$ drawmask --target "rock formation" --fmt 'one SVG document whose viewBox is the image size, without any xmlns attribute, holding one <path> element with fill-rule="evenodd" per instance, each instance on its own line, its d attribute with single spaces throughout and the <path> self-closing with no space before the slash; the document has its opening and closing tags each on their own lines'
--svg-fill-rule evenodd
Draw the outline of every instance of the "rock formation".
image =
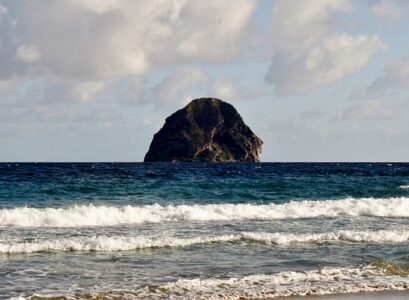
<svg viewBox="0 0 409 300">
<path fill-rule="evenodd" d="M 254 162 L 259 161 L 259 156 L 262 149 L 262 140 L 257 137 L 246 124 L 233 106 L 218 99 L 212 98 L 202 98 L 191 101 L 185 108 L 179 110 L 167 118 L 163 127 L 155 134 L 149 149 L 144 160 L 146 162 Z"/>
</svg>

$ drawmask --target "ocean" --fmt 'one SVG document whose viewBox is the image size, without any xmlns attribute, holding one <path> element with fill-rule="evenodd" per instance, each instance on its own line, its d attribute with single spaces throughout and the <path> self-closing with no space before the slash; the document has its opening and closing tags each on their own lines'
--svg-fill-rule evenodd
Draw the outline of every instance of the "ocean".
<svg viewBox="0 0 409 300">
<path fill-rule="evenodd" d="M 1 163 L 0 171 L 0 299 L 46 299 L 52 297 L 59 299 L 245 299 L 409 289 L 409 163 L 263 163 L 241 164 L 171 163 Z"/>
</svg>

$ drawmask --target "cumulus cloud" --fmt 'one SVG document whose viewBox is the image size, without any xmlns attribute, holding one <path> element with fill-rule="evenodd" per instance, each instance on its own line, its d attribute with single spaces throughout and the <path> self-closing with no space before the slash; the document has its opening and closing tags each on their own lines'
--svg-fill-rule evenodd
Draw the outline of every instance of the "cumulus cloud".
<svg viewBox="0 0 409 300">
<path fill-rule="evenodd" d="M 272 28 L 273 40 L 276 44 L 272 62 L 266 75 L 267 82 L 272 83 L 280 94 L 287 94 L 303 92 L 316 86 L 332 83 L 358 71 L 367 64 L 374 52 L 384 46 L 377 35 L 370 36 L 364 35 L 353 36 L 347 33 L 338 33 L 336 29 L 336 14 L 341 12 L 345 13 L 352 10 L 351 2 L 347 0 L 278 0 L 274 6 Z"/>
<path fill-rule="evenodd" d="M 165 0 L 136 1 L 128 0 L 93 0 L 85 1 L 45 0 L 38 2 L 27 0 L 16 1 L 10 0 L 1 0 L 0 9 L 0 91 L 10 91 L 10 78 L 18 78 L 30 82 L 34 78 L 46 78 L 43 96 L 45 101 L 57 100 L 89 101 L 103 93 L 113 93 L 108 89 L 127 82 L 126 92 L 116 91 L 117 94 L 125 97 L 122 102 L 143 103 L 147 101 L 146 95 L 145 78 L 150 70 L 171 67 L 188 69 L 190 65 L 199 63 L 225 63 L 238 57 L 244 49 L 244 42 L 249 35 L 251 17 L 258 3 L 251 0 L 211 0 L 207 1 Z M 186 85 L 193 85 L 204 81 L 205 74 L 183 72 L 180 78 L 168 78 L 149 93 L 153 100 L 157 99 L 173 101 L 187 89 Z"/>
<path fill-rule="evenodd" d="M 12 29 L 14 38 L 5 42 L 9 43 L 0 47 L 14 48 L 18 58 L 26 62 L 37 61 L 41 57 L 41 69 L 59 76 L 80 77 L 94 80 L 145 72 L 149 67 L 177 62 L 220 62 L 230 58 L 239 52 L 242 39 L 256 4 L 252 0 L 203 1 L 195 0 L 191 1 L 175 0 L 132 1 L 128 0 L 82 1 L 46 0 L 34 3 L 28 0 L 4 2 L 13 18 L 18 21 L 14 26 L 9 26 L 8 32 L 2 31 L 2 35 L 9 35 Z M 17 71 L 10 66 L 9 74 Z M 10 60 L 9 56 L 1 60 Z"/>
</svg>

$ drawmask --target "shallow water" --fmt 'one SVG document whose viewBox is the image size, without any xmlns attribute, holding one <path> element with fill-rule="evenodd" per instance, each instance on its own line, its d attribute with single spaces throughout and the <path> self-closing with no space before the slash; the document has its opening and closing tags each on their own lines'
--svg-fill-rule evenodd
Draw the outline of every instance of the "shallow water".
<svg viewBox="0 0 409 300">
<path fill-rule="evenodd" d="M 409 164 L 266 164 L 54 164 L 6 164 L 0 166 L 0 297 L 62 296 L 66 297 L 107 299 L 134 298 L 253 298 L 382 290 L 406 290 L 409 284 L 409 188 Z"/>
</svg>

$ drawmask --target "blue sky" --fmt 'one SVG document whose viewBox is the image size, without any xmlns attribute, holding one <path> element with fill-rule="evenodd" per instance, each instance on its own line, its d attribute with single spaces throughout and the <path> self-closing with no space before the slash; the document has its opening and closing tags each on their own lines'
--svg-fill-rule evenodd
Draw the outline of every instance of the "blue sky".
<svg viewBox="0 0 409 300">
<path fill-rule="evenodd" d="M 211 0 L 207 1 L 165 0 L 140 1 L 122 0 L 0 0 L 0 161 L 142 161 L 153 135 L 162 125 L 167 116 L 195 98 L 209 96 L 218 97 L 234 105 L 247 123 L 264 142 L 262 161 L 409 161 L 409 2 L 404 0 Z"/>
</svg>

